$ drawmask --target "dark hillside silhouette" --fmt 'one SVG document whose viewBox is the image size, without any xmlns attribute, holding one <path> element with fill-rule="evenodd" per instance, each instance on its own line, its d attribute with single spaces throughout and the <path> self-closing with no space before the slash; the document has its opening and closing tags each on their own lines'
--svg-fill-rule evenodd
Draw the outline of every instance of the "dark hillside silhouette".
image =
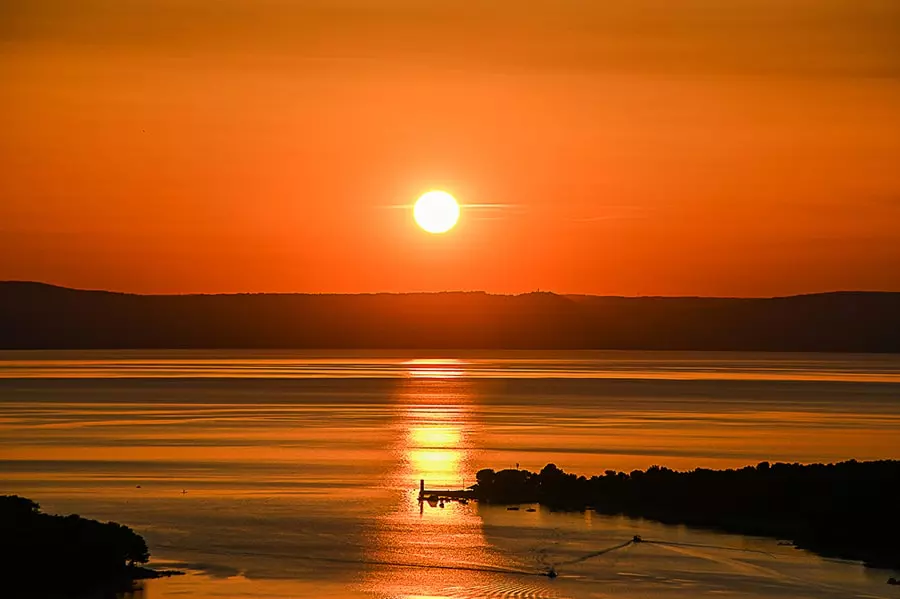
<svg viewBox="0 0 900 599">
<path fill-rule="evenodd" d="M 875 567 L 900 569 L 900 521 L 897 517 L 897 491 L 900 487 L 900 461 L 858 462 L 854 460 L 837 464 L 770 464 L 766 462 L 736 470 L 697 469 L 689 472 L 678 472 L 656 466 L 627 473 L 611 471 L 589 478 L 566 473 L 550 463 L 537 474 L 522 470 L 479 470 L 474 492 L 478 500 L 496 503 L 540 503 L 557 509 L 582 510 L 589 507 L 599 512 L 647 518 L 670 524 L 681 524 L 718 529 L 728 532 L 790 540 L 798 546 L 827 556 L 858 560 Z"/>
<path fill-rule="evenodd" d="M 771 299 L 667 298 L 631 298 L 557 295 L 542 292 L 513 296 L 467 293 L 335 295 L 279 294 L 185 295 L 140 295 L 67 289 L 38 283 L 0 282 L 0 349 L 80 348 L 318 348 L 625 349 L 900 352 L 900 293 L 846 292 Z"/>
<path fill-rule="evenodd" d="M 130 528 L 114 522 L 102 523 L 75 515 L 58 516 L 42 513 L 37 503 L 18 496 L 0 496 L 0 576 L 6 589 L 28 590 L 33 597 L 51 591 L 73 592 L 100 587 L 126 587 L 132 580 L 174 574 L 170 572 L 158 572 L 138 566 L 149 561 L 149 551 L 144 539 Z"/>
</svg>

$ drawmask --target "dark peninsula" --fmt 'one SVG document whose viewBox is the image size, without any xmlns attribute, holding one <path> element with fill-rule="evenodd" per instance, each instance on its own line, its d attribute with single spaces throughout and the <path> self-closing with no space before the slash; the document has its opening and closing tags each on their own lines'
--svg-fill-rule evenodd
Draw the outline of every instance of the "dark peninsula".
<svg viewBox="0 0 900 599">
<path fill-rule="evenodd" d="M 150 554 L 144 539 L 128 527 L 114 522 L 104 523 L 74 515 L 62 516 L 44 514 L 36 502 L 17 496 L 0 496 L 0 577 L 5 587 L 29 591 L 29 596 L 62 596 L 101 589 L 111 591 L 127 590 L 137 580 L 170 576 L 178 572 L 152 570 L 141 565 L 149 561 Z"/>
<path fill-rule="evenodd" d="M 99 291 L 83 291 L 30 282 L 0 282 L 0 349 L 540 349 L 695 350 L 859 352 L 900 352 L 900 293 L 858 292 L 827 293 L 777 298 L 610 297 L 538 293 L 495 295 L 480 292 L 340 295 L 313 294 L 140 295 Z"/>
<path fill-rule="evenodd" d="M 611 471 L 589 478 L 566 473 L 551 463 L 537 473 L 520 470 L 480 470 L 473 491 L 479 501 L 503 504 L 538 503 L 560 510 L 592 509 L 600 513 L 646 518 L 668 524 L 680 524 L 720 530 L 725 532 L 790 540 L 797 547 L 813 551 L 823 556 L 863 561 L 868 566 L 900 570 L 900 519 L 898 515 L 897 491 L 900 487 L 900 461 L 858 462 L 854 460 L 835 464 L 771 464 L 767 462 L 735 470 L 711 470 L 699 468 L 689 472 L 679 472 L 656 466 L 627 473 Z"/>
</svg>

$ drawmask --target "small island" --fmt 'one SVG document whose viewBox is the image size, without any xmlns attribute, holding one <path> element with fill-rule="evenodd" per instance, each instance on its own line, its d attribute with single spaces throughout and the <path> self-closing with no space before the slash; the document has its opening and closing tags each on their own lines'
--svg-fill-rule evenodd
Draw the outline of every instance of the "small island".
<svg viewBox="0 0 900 599">
<path fill-rule="evenodd" d="M 782 539 L 823 556 L 861 561 L 868 566 L 900 570 L 900 515 L 897 491 L 900 487 L 900 461 L 859 462 L 853 460 L 835 464 L 814 464 L 808 465 L 764 462 L 739 469 L 713 470 L 700 468 L 687 472 L 680 472 L 657 466 L 627 473 L 608 470 L 603 475 L 588 477 L 566 473 L 553 464 L 548 464 L 538 473 L 510 469 L 497 472 L 487 469 L 478 472 L 472 495 L 479 501 L 500 504 L 538 503 L 556 510 L 593 510 L 600 513 L 645 518 L 668 524 L 681 524 L 718 530 L 725 532 Z"/>
<path fill-rule="evenodd" d="M 169 576 L 181 573 L 169 571 L 157 571 L 142 566 L 149 561 L 150 554 L 145 540 L 129 527 L 113 522 L 104 523 L 75 515 L 63 516 L 44 514 L 37 503 L 26 498 L 14 496 L 0 496 L 0 576 L 8 587 L 29 590 L 31 596 L 64 595 L 99 589 L 119 590 L 128 589 L 137 580 Z"/>
</svg>

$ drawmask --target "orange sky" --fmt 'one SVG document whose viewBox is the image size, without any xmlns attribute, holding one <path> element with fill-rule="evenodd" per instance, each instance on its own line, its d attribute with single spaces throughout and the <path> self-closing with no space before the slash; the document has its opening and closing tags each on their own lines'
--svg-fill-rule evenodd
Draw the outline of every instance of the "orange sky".
<svg viewBox="0 0 900 599">
<path fill-rule="evenodd" d="M 567 293 L 689 295 L 772 295 L 840 289 L 900 289 L 900 3 L 896 0 L 593 0 L 155 0 L 10 0 L 0 11 L 0 279 L 29 279 L 73 286 L 147 292 L 295 291 L 338 292 L 480 289 L 520 293 L 538 288 Z M 460 226 L 445 236 L 431 236 L 416 228 L 407 205 L 431 188 L 447 189 L 465 205 Z"/>
</svg>

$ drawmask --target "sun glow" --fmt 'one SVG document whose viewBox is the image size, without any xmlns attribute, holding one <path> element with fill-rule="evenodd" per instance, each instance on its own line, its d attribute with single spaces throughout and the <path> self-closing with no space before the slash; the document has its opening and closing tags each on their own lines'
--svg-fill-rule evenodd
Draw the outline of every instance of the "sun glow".
<svg viewBox="0 0 900 599">
<path fill-rule="evenodd" d="M 445 233 L 455 226 L 460 216 L 460 206 L 452 195 L 443 191 L 429 191 L 421 196 L 417 201 L 414 208 L 414 217 L 418 225 L 427 232 L 437 234 Z"/>
</svg>

